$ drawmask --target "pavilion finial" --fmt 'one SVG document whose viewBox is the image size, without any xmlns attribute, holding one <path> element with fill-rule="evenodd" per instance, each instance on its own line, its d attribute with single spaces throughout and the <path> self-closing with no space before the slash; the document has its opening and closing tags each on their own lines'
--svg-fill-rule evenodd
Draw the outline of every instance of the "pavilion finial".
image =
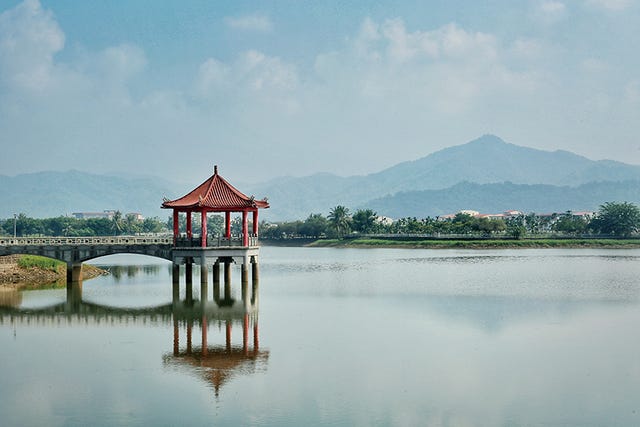
<svg viewBox="0 0 640 427">
<path fill-rule="evenodd" d="M 216 165 L 214 165 L 214 175 L 217 175 L 218 173 L 218 166 Z"/>
</svg>

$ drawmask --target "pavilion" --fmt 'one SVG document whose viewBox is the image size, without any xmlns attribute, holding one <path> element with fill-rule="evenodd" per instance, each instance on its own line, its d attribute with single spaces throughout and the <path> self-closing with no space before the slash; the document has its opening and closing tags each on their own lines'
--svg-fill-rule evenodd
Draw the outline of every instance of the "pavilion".
<svg viewBox="0 0 640 427">
<path fill-rule="evenodd" d="M 212 176 L 186 195 L 174 200 L 165 200 L 161 207 L 167 209 L 173 209 L 173 230 L 174 242 L 172 251 L 174 296 L 179 292 L 179 279 L 180 265 L 185 264 L 187 299 L 191 299 L 192 271 L 192 263 L 199 263 L 201 273 L 201 295 L 208 295 L 207 284 L 208 265 L 213 266 L 214 296 L 219 295 L 220 265 L 224 265 L 225 298 L 230 298 L 231 264 L 236 262 L 241 264 L 242 281 L 242 295 L 247 294 L 248 268 L 252 265 L 252 281 L 255 289 L 258 285 L 258 209 L 269 208 L 267 199 L 257 200 L 252 196 L 246 196 L 218 174 L 217 164 Z M 224 239 L 209 239 L 207 233 L 207 216 L 208 212 L 225 213 Z M 242 213 L 242 232 L 239 239 L 234 239 L 231 234 L 231 213 Z M 194 212 L 200 214 L 202 231 L 199 238 L 193 239 L 192 217 Z M 179 217 L 180 213 L 186 213 L 186 239 L 180 236 Z M 249 233 L 248 214 L 252 212 L 252 232 Z"/>
<path fill-rule="evenodd" d="M 258 237 L 258 209 L 269 208 L 268 200 L 256 200 L 253 196 L 249 197 L 238 190 L 218 174 L 217 164 L 214 168 L 214 174 L 199 186 L 184 196 L 174 200 L 163 201 L 162 208 L 173 209 L 173 223 L 174 247 L 179 240 L 179 216 L 180 212 L 186 213 L 186 236 L 189 241 L 193 238 L 192 227 L 192 214 L 200 212 L 202 228 L 200 243 L 201 248 L 208 248 L 207 235 L 207 212 L 225 212 L 225 238 L 231 241 L 231 212 L 237 212 L 242 213 L 242 246 L 246 247 L 250 246 L 250 242 L 248 230 L 248 213 L 252 212 L 252 237 Z"/>
</svg>

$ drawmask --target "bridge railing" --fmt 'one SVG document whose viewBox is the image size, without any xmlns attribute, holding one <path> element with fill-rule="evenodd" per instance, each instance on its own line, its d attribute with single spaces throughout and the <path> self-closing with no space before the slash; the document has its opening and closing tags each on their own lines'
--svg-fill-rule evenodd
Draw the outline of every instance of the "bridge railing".
<svg viewBox="0 0 640 427">
<path fill-rule="evenodd" d="M 158 244 L 160 245 L 173 244 L 173 237 L 161 236 L 104 236 L 98 237 L 93 236 L 89 237 L 19 237 L 15 238 L 11 237 L 0 237 L 0 246 L 71 246 L 94 245 L 143 245 Z"/>
</svg>

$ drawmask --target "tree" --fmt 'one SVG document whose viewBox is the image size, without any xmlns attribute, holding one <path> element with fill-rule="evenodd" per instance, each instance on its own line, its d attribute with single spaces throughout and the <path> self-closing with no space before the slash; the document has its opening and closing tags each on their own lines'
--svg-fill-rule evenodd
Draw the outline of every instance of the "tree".
<svg viewBox="0 0 640 427">
<path fill-rule="evenodd" d="M 362 233 L 370 233 L 375 232 L 376 226 L 377 213 L 370 209 L 361 209 L 356 211 L 352 217 L 352 227 L 354 231 Z"/>
<path fill-rule="evenodd" d="M 328 219 L 332 229 L 333 229 L 338 237 L 342 237 L 350 231 L 350 227 L 351 219 L 349 215 L 349 209 L 341 205 L 338 205 L 331 210 L 329 214 Z"/>
<path fill-rule="evenodd" d="M 310 214 L 309 216 L 301 226 L 299 231 L 303 236 L 316 238 L 320 237 L 327 232 L 328 222 L 326 218 L 322 214 L 316 213 L 318 214 Z"/>
<path fill-rule="evenodd" d="M 590 226 L 597 232 L 603 234 L 611 234 L 620 237 L 629 237 L 632 233 L 637 232 L 640 228 L 640 209 L 634 204 L 627 202 L 618 203 L 614 202 L 608 202 L 600 206 L 597 216 L 591 221 Z"/>
<path fill-rule="evenodd" d="M 555 222 L 552 230 L 569 234 L 579 234 L 584 233 L 587 227 L 587 223 L 580 217 L 574 216 L 569 212 L 563 215 Z"/>
<path fill-rule="evenodd" d="M 115 234 L 113 235 L 118 235 L 122 232 L 124 224 L 124 223 L 121 211 L 116 211 L 111 219 L 111 231 Z"/>
</svg>

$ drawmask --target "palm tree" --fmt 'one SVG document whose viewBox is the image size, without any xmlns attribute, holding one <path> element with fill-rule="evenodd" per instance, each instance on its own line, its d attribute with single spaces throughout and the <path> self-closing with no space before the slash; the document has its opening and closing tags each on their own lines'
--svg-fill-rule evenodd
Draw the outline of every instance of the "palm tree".
<svg viewBox="0 0 640 427">
<path fill-rule="evenodd" d="M 350 231 L 350 225 L 351 219 L 349 215 L 349 209 L 341 205 L 338 205 L 331 210 L 328 217 L 331 226 L 339 237 L 343 236 Z"/>
<path fill-rule="evenodd" d="M 111 219 L 111 229 L 114 233 L 114 235 L 118 235 L 122 232 L 123 226 L 123 219 L 122 214 L 120 211 L 116 211 L 113 215 Z"/>
</svg>

